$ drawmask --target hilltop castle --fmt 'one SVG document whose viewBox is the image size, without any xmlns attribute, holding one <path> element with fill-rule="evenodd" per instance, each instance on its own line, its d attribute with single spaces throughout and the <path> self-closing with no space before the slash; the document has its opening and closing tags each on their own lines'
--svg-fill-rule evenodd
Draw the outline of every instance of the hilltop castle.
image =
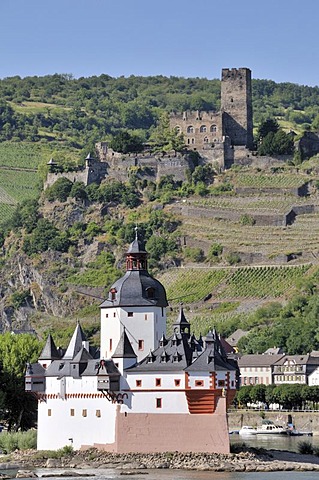
<svg viewBox="0 0 319 480">
<path fill-rule="evenodd" d="M 208 162 L 216 162 L 223 168 L 228 168 L 236 161 L 249 156 L 249 151 L 253 146 L 253 123 L 252 104 L 251 71 L 247 68 L 231 69 L 222 69 L 221 86 L 221 108 L 220 112 L 210 111 L 206 112 L 196 111 L 186 111 L 181 114 L 172 114 L 170 120 L 171 128 L 176 128 L 178 132 L 183 133 L 187 148 L 195 150 Z"/>
<path fill-rule="evenodd" d="M 229 440 L 226 407 L 235 397 L 237 378 L 237 363 L 227 357 L 222 341 L 214 329 L 204 338 L 191 334 L 190 327 L 182 308 L 174 325 L 174 334 L 167 339 L 166 332 L 166 308 L 168 304 L 164 286 L 147 272 L 147 252 L 136 236 L 126 255 L 126 273 L 110 287 L 108 297 L 101 305 L 101 324 L 100 353 L 91 349 L 78 323 L 66 352 L 58 351 L 50 335 L 37 363 L 27 366 L 25 389 L 38 397 L 38 449 L 43 450 L 60 448 L 71 443 L 77 449 L 87 446 L 94 446 L 107 451 L 123 453 L 128 452 L 163 452 L 168 451 L 229 453 Z"/>
<path fill-rule="evenodd" d="M 232 69 L 222 69 L 221 88 L 221 110 L 217 112 L 186 111 L 181 114 L 172 113 L 170 117 L 170 126 L 184 135 L 187 150 L 197 150 L 201 157 L 203 162 L 217 164 L 220 169 L 228 168 L 234 163 L 245 161 L 250 155 L 250 150 L 253 146 L 253 133 L 251 71 L 247 68 Z M 138 167 L 143 171 L 140 175 L 155 182 L 165 175 L 174 175 L 175 179 L 183 181 L 187 179 L 186 171 L 193 167 L 191 158 L 184 155 L 174 153 L 166 155 L 153 155 L 149 152 L 126 154 L 126 155 L 116 152 L 109 148 L 106 142 L 98 142 L 96 146 L 97 158 L 87 157 L 84 168 L 77 171 L 59 173 L 55 162 L 51 160 L 48 164 L 50 169 L 45 184 L 45 188 L 51 185 L 60 177 L 65 177 L 72 181 L 80 181 L 87 185 L 94 182 L 99 184 L 104 178 L 116 179 L 122 181 L 128 181 L 130 169 Z"/>
</svg>

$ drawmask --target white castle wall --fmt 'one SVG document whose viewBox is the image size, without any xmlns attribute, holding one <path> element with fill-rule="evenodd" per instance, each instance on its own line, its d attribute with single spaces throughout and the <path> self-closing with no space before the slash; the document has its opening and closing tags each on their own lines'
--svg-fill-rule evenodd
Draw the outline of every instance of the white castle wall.
<svg viewBox="0 0 319 480">
<path fill-rule="evenodd" d="M 97 441 L 103 443 L 114 443 L 115 436 L 116 405 L 107 400 L 102 394 L 98 394 L 96 385 L 97 377 L 84 377 L 81 379 L 74 379 L 71 377 L 64 377 L 66 384 L 66 397 L 63 401 L 61 398 L 48 398 L 48 395 L 59 394 L 61 389 L 61 380 L 51 377 L 47 377 L 47 397 L 46 401 L 40 401 L 38 405 L 38 415 L 37 446 L 38 450 L 53 450 L 64 447 L 66 445 L 72 445 L 75 449 L 79 449 L 83 444 L 92 444 Z"/>
<path fill-rule="evenodd" d="M 146 357 L 150 351 L 158 347 L 159 340 L 166 331 L 166 308 L 155 307 L 133 307 L 101 308 L 101 358 L 110 358 L 114 353 L 119 341 L 124 328 L 126 329 L 126 332 L 139 361 Z M 144 346 L 142 350 L 139 350 L 139 340 L 144 341 Z M 129 312 L 134 315 L 128 316 Z M 109 348 L 112 344 L 112 349 Z"/>
</svg>

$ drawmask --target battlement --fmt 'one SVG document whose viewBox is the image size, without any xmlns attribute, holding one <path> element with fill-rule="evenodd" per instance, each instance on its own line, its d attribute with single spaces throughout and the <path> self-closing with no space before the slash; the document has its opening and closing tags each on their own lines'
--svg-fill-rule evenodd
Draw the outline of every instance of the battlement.
<svg viewBox="0 0 319 480">
<path fill-rule="evenodd" d="M 241 68 L 232 68 L 230 69 L 226 68 L 222 69 L 222 75 L 221 77 L 222 81 L 232 80 L 246 78 L 251 78 L 251 70 L 245 67 Z"/>
<path fill-rule="evenodd" d="M 171 120 L 173 121 L 177 120 L 182 121 L 191 121 L 195 122 L 200 121 L 208 121 L 213 120 L 218 116 L 220 115 L 220 112 L 212 111 L 214 110 L 208 111 L 195 111 L 187 110 L 181 113 L 175 112 L 174 111 L 171 115 Z"/>
</svg>

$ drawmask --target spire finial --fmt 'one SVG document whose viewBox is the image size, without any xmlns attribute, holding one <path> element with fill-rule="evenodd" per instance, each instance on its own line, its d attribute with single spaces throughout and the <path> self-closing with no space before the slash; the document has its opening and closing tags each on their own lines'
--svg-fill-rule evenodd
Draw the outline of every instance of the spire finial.
<svg viewBox="0 0 319 480">
<path fill-rule="evenodd" d="M 135 240 L 138 240 L 138 228 L 137 223 L 134 229 L 135 231 Z"/>
</svg>

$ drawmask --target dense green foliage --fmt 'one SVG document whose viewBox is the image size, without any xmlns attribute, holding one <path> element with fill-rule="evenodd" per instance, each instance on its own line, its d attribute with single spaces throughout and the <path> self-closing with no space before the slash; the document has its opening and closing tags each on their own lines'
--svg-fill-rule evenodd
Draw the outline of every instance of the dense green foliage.
<svg viewBox="0 0 319 480">
<path fill-rule="evenodd" d="M 314 278 L 308 280 L 305 288 L 303 287 L 304 293 L 297 296 L 291 300 L 284 306 L 274 303 L 268 305 L 259 309 L 247 319 L 246 325 L 249 329 L 249 332 L 245 339 L 240 340 L 239 345 L 240 350 L 245 353 L 261 353 L 274 346 L 280 346 L 288 354 L 304 354 L 313 350 L 319 350 L 319 327 L 318 323 L 319 303 L 317 295 L 317 280 Z"/>
<path fill-rule="evenodd" d="M 235 398 L 235 403 L 242 407 L 246 407 L 250 404 L 262 404 L 267 408 L 272 404 L 279 404 L 282 408 L 290 410 L 295 408 L 300 409 L 304 408 L 317 410 L 319 407 L 319 390 L 318 386 L 311 386 L 299 384 L 266 385 L 262 384 L 258 384 L 256 385 L 242 386 L 238 391 Z"/>
<path fill-rule="evenodd" d="M 115 135 L 112 139 L 109 145 L 114 151 L 122 153 L 128 153 L 139 152 L 143 150 L 143 144 L 141 140 L 135 135 L 131 135 L 126 131 L 122 131 Z"/>
<path fill-rule="evenodd" d="M 25 450 L 36 449 L 37 441 L 37 432 L 34 428 L 24 432 L 2 432 L 0 436 L 0 448 L 3 453 L 8 454 L 13 452 L 16 450 Z"/>
<path fill-rule="evenodd" d="M 35 336 L 27 334 L 14 335 L 10 333 L 0 334 L 0 362 L 1 366 L 0 373 L 0 421 L 6 424 L 9 431 L 12 430 L 27 429 L 34 425 L 36 418 L 35 414 L 37 401 L 34 397 L 24 391 L 24 375 L 27 362 L 35 362 L 41 350 L 41 345 Z"/>
<path fill-rule="evenodd" d="M 41 77 L 13 77 L 0 80 L 0 114 L 1 140 L 17 139 L 46 140 L 63 140 L 74 146 L 82 147 L 91 142 L 99 141 L 124 129 L 138 133 L 143 140 L 147 140 L 164 112 L 191 110 L 218 110 L 220 105 L 220 81 L 196 78 L 185 78 L 157 76 L 151 77 L 136 77 L 136 76 L 113 78 L 108 75 L 104 75 L 76 79 L 67 74 L 57 74 Z M 298 127 L 313 124 L 313 129 L 317 126 L 319 111 L 319 88 L 285 83 L 277 84 L 270 80 L 253 80 L 253 104 L 255 125 L 267 118 L 276 117 L 280 120 L 293 122 Z"/>
</svg>

